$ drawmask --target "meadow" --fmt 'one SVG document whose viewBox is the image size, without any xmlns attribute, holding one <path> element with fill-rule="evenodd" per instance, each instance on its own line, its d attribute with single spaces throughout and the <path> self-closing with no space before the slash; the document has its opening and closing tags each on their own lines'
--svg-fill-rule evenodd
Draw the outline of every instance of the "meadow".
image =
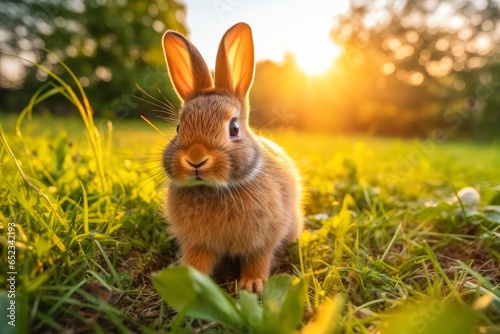
<svg viewBox="0 0 500 334">
<path fill-rule="evenodd" d="M 161 166 L 161 152 L 176 127 L 160 120 L 150 120 L 157 128 L 141 120 L 116 120 L 94 119 L 82 99 L 79 117 L 59 118 L 39 112 L 32 114 L 30 106 L 18 117 L 2 115 L 0 158 L 0 231 L 2 283 L 12 269 L 8 260 L 9 226 L 15 229 L 16 327 L 8 326 L 2 316 L 2 333 L 144 332 L 255 333 L 300 331 L 306 333 L 500 333 L 500 175 L 500 140 L 477 142 L 446 139 L 402 139 L 264 130 L 259 131 L 280 144 L 295 160 L 303 176 L 306 216 L 306 228 L 298 244 L 289 248 L 289 253 L 266 286 L 263 298 L 235 291 L 235 270 L 231 267 L 215 277 L 216 283 L 185 268 L 175 266 L 177 245 L 169 234 L 161 210 L 166 182 Z M 475 187 L 481 195 L 480 203 L 471 206 L 456 200 L 456 192 L 463 187 Z M 6 290 L 0 293 L 2 314 L 10 301 Z"/>
</svg>

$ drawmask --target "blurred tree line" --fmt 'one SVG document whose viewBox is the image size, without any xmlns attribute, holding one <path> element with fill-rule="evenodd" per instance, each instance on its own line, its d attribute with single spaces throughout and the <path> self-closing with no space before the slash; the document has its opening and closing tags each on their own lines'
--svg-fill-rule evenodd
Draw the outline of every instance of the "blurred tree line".
<svg viewBox="0 0 500 334">
<path fill-rule="evenodd" d="M 470 1 L 457 0 L 441 1 L 435 0 L 417 1 L 393 0 L 381 1 L 357 0 L 351 2 L 349 12 L 336 19 L 331 34 L 333 42 L 342 47 L 343 52 L 329 72 L 320 77 L 310 78 L 300 72 L 291 54 L 280 65 L 266 62 L 258 65 L 252 94 L 258 126 L 275 125 L 279 126 L 288 125 L 301 129 L 411 136 L 418 135 L 430 135 L 436 138 L 461 134 L 470 134 L 479 137 L 497 133 L 500 128 L 500 19 L 499 2 L 494 0 Z"/>
<path fill-rule="evenodd" d="M 257 64 L 255 80 L 251 94 L 253 124 L 257 127 L 292 127 L 304 130 L 340 132 L 359 132 L 384 135 L 429 135 L 439 137 L 461 134 L 490 135 L 500 127 L 500 13 L 498 0 L 467 1 L 463 0 L 389 0 L 383 1 L 353 0 L 347 13 L 335 18 L 331 33 L 332 42 L 342 47 L 343 52 L 325 75 L 311 77 L 302 72 L 297 65 L 293 54 L 288 54 L 280 64 L 265 60 Z M 176 102 L 165 68 L 160 41 L 161 34 L 168 28 L 186 33 L 184 18 L 186 8 L 179 0 L 130 1 L 124 0 L 0 0 L 0 51 L 19 55 L 40 63 L 56 73 L 63 73 L 57 57 L 64 60 L 76 73 L 87 92 L 97 114 L 109 117 L 126 117 L 157 113 L 151 105 L 131 97 L 142 94 L 136 84 L 154 96 Z M 48 76 L 34 66 L 26 66 L 15 81 L 9 81 L 9 75 L 0 74 L 0 110 L 18 111 L 25 106 L 33 93 Z M 72 109 L 66 104 L 52 100 L 47 108 L 56 113 L 64 113 Z M 56 57 L 45 52 L 43 48 L 53 51 Z M 5 56 L 0 56 L 0 62 L 7 61 Z"/>
<path fill-rule="evenodd" d="M 142 106 L 130 96 L 138 94 L 136 84 L 147 90 L 169 87 L 170 83 L 166 71 L 161 46 L 161 35 L 168 29 L 174 29 L 183 33 L 187 32 L 184 21 L 185 5 L 178 0 L 133 1 L 121 0 L 1 0 L 0 13 L 0 52 L 14 54 L 38 63 L 71 82 L 70 78 L 59 63 L 59 59 L 63 60 L 76 75 L 84 88 L 96 113 L 125 118 L 139 114 Z M 0 62 L 5 62 L 4 69 L 12 65 L 14 73 L 0 73 L 0 110 L 19 111 L 27 104 L 32 94 L 41 86 L 40 81 L 46 81 L 48 76 L 46 72 L 25 62 L 19 67 L 10 56 L 0 55 Z M 65 114 L 74 111 L 63 98 L 53 99 L 46 106 L 52 113 Z M 174 98 L 173 92 L 169 89 L 163 89 L 169 98 Z M 44 49 L 51 50 L 54 54 L 47 53 Z"/>
</svg>

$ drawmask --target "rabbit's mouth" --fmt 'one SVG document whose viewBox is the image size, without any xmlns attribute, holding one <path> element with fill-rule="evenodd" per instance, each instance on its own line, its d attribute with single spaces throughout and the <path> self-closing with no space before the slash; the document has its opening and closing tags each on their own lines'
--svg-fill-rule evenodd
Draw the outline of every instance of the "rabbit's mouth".
<svg viewBox="0 0 500 334">
<path fill-rule="evenodd" d="M 183 187 L 188 186 L 186 187 L 203 186 L 221 186 L 221 184 L 213 181 L 212 180 L 204 179 L 200 177 L 196 177 L 183 181 L 182 183 L 178 184 Z"/>
<path fill-rule="evenodd" d="M 208 182 L 209 180 L 201 176 L 200 173 L 203 172 L 198 169 L 195 169 L 193 177 L 190 179 L 197 181 L 201 181 Z"/>
</svg>

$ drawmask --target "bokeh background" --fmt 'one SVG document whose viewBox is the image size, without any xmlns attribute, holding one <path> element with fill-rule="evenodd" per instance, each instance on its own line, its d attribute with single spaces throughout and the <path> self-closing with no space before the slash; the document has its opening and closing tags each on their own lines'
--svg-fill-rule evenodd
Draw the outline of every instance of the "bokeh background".
<svg viewBox="0 0 500 334">
<path fill-rule="evenodd" d="M 226 29 L 236 22 L 246 21 L 253 27 L 257 59 L 256 74 L 251 96 L 253 125 L 259 128 L 291 127 L 299 130 L 391 136 L 448 138 L 455 137 L 490 139 L 500 130 L 500 2 L 495 0 L 466 1 L 462 0 L 306 1 L 271 1 L 218 0 L 202 1 L 158 0 L 150 1 L 104 0 L 0 0 L 0 114 L 16 113 L 26 106 L 34 92 L 50 80 L 45 72 L 27 62 L 16 59 L 13 55 L 41 64 L 64 78 L 68 75 L 59 63 L 60 58 L 72 69 L 87 92 L 96 116 L 113 119 L 160 116 L 153 106 L 141 100 L 144 95 L 140 88 L 155 97 L 165 97 L 175 105 L 179 105 L 168 80 L 161 47 L 161 36 L 166 29 L 174 29 L 192 38 L 212 68 L 218 41 Z M 41 113 L 68 115 L 75 113 L 73 106 L 62 97 L 55 96 L 38 107 Z"/>
</svg>

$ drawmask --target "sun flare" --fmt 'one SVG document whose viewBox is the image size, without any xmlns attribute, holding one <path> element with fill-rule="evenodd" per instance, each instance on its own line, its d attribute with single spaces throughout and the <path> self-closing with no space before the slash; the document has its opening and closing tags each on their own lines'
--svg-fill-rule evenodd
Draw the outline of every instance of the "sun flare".
<svg viewBox="0 0 500 334">
<path fill-rule="evenodd" d="M 332 67 L 334 60 L 339 57 L 342 51 L 340 47 L 336 45 L 330 40 L 327 38 L 312 38 L 313 36 L 308 35 L 307 38 L 303 39 L 299 46 L 290 51 L 296 56 L 297 65 L 307 74 L 314 76 L 323 74 Z"/>
</svg>

